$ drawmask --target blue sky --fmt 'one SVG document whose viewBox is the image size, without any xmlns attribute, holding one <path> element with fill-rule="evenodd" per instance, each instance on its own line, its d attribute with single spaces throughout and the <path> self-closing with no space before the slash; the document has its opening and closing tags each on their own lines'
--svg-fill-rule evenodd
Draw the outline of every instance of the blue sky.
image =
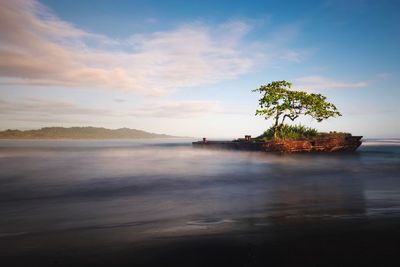
<svg viewBox="0 0 400 267">
<path fill-rule="evenodd" d="M 0 128 L 32 129 L 47 126 L 100 126 L 110 128 L 130 127 L 154 132 L 185 136 L 228 138 L 249 134 L 258 135 L 273 122 L 254 116 L 258 96 L 250 91 L 270 81 L 284 79 L 293 82 L 295 88 L 322 93 L 339 108 L 344 115 L 319 124 L 309 118 L 302 118 L 299 122 L 315 127 L 322 131 L 347 131 L 368 137 L 400 137 L 399 108 L 400 34 L 399 1 L 371 1 L 367 0 L 341 1 L 86 1 L 45 0 L 41 1 L 12 1 L 0 0 L 0 111 Z"/>
</svg>

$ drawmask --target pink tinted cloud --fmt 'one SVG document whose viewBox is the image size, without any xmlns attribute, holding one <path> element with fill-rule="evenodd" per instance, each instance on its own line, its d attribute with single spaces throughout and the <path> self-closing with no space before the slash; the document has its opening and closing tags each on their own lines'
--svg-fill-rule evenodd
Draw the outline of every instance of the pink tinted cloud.
<svg viewBox="0 0 400 267">
<path fill-rule="evenodd" d="M 203 25 L 184 25 L 172 31 L 132 36 L 121 43 L 103 36 L 86 32 L 58 18 L 43 5 L 33 0 L 0 0 L 0 85 L 54 85 L 58 86 L 115 89 L 157 95 L 168 93 L 180 88 L 213 83 L 227 79 L 232 79 L 250 70 L 257 59 L 249 53 L 243 44 L 243 38 L 250 28 L 245 22 L 231 22 L 212 29 Z M 95 43 L 114 46 L 112 50 L 94 48 L 88 45 L 88 40 Z M 131 52 L 122 49 L 122 44 L 129 45 Z"/>
</svg>

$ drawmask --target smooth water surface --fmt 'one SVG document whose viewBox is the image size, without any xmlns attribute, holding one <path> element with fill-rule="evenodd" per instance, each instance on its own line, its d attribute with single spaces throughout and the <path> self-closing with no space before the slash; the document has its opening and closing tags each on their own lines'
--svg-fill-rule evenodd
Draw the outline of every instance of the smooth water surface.
<svg viewBox="0 0 400 267">
<path fill-rule="evenodd" d="M 386 217 L 400 216 L 400 140 L 366 142 L 356 153 L 344 154 L 304 154 L 282 155 L 254 152 L 223 151 L 196 149 L 192 148 L 190 140 L 179 140 L 55 141 L 20 141 L 2 140 L 0 145 L 0 240 L 16 236 L 36 236 L 77 231 L 88 233 L 105 230 L 99 236 L 106 241 L 115 238 L 131 241 L 157 237 L 174 236 L 185 234 L 199 235 L 229 231 L 235 229 L 243 230 L 266 226 L 278 220 L 301 220 L 316 218 L 322 220 L 335 219 Z M 84 243 L 86 237 L 80 236 L 73 241 Z"/>
</svg>

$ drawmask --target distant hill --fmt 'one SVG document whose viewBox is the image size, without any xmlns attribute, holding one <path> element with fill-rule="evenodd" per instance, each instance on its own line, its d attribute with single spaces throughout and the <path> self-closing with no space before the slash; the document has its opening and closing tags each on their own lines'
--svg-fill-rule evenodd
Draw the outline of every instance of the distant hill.
<svg viewBox="0 0 400 267">
<path fill-rule="evenodd" d="M 60 127 L 47 127 L 36 130 L 28 130 L 24 131 L 18 130 L 12 130 L 0 131 L 0 139 L 140 139 L 163 138 L 173 138 L 175 137 L 163 134 L 150 133 L 145 131 L 133 129 L 125 128 L 115 129 L 115 130 L 103 128 L 91 127 L 72 127 L 68 128 Z"/>
</svg>

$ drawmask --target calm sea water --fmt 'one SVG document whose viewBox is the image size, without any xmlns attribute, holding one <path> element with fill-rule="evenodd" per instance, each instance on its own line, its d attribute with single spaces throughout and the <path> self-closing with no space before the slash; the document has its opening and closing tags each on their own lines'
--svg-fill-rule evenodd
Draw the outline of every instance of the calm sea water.
<svg viewBox="0 0 400 267">
<path fill-rule="evenodd" d="M 88 233 L 99 236 L 105 240 L 115 238 L 133 240 L 184 234 L 198 235 L 233 230 L 261 227 L 277 220 L 300 220 L 309 218 L 330 219 L 367 218 L 400 216 L 400 140 L 377 140 L 366 142 L 356 153 L 323 155 L 319 154 L 279 155 L 256 152 L 221 151 L 193 149 L 190 140 L 162 140 L 140 141 L 130 140 L 108 141 L 18 141 L 2 140 L 0 144 L 0 241 L 14 237 L 29 236 L 75 232 Z"/>
</svg>

